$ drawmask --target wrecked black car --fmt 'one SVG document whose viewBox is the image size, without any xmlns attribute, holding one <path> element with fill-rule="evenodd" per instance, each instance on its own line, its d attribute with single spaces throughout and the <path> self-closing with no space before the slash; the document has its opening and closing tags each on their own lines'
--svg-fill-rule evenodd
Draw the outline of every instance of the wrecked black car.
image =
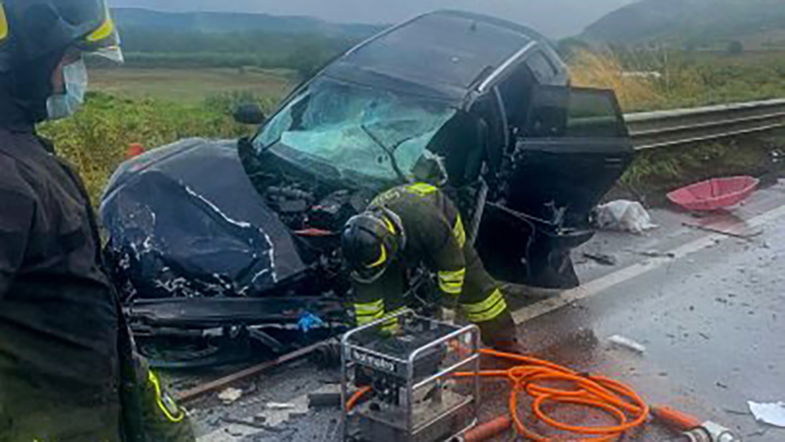
<svg viewBox="0 0 785 442">
<path fill-rule="evenodd" d="M 570 88 L 567 69 L 545 38 L 527 28 L 494 18 L 446 10 L 423 15 L 385 31 L 343 54 L 311 79 L 297 88 L 252 138 L 230 141 L 190 139 L 165 146 L 124 163 L 112 178 L 102 201 L 101 214 L 109 235 L 108 254 L 138 337 L 188 338 L 215 332 L 223 336 L 245 334 L 274 353 L 335 333 L 350 322 L 343 304 L 348 287 L 338 248 L 340 227 L 378 192 L 401 182 L 428 181 L 442 186 L 457 201 L 489 271 L 501 280 L 551 288 L 578 286 L 569 250 L 591 239 L 590 212 L 631 163 L 633 150 L 613 91 Z"/>
</svg>

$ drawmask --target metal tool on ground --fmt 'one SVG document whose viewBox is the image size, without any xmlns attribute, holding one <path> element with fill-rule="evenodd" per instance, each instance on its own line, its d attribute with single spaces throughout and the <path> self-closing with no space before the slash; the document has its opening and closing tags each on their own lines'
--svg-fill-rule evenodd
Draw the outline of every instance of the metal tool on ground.
<svg viewBox="0 0 785 442">
<path fill-rule="evenodd" d="M 662 423 L 674 430 L 682 432 L 680 438 L 671 440 L 674 442 L 741 442 L 741 437 L 737 435 L 731 430 L 711 421 L 702 422 L 700 419 L 669 407 L 665 406 L 652 407 L 652 415 Z"/>
<path fill-rule="evenodd" d="M 182 402 L 188 402 L 204 395 L 227 387 L 233 384 L 259 374 L 264 371 L 277 366 L 309 355 L 329 345 L 329 341 L 323 341 L 287 354 L 271 361 L 267 361 L 250 367 L 207 383 L 199 385 L 187 390 L 177 393 L 177 399 Z"/>
<path fill-rule="evenodd" d="M 419 316 L 408 310 L 351 331 L 343 336 L 342 398 L 344 403 L 343 424 L 344 440 L 384 442 L 432 442 L 448 440 L 461 434 L 476 424 L 479 410 L 479 330 L 475 325 L 457 326 Z M 475 377 L 469 382 L 459 382 L 454 375 L 459 371 L 473 373 Z"/>
</svg>

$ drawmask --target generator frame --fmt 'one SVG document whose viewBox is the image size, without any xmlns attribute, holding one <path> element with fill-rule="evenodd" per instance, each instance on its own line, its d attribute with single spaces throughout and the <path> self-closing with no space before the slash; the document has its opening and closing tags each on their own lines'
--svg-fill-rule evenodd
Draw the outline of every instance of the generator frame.
<svg viewBox="0 0 785 442">
<path fill-rule="evenodd" d="M 396 367 L 405 367 L 405 388 L 404 425 L 387 424 L 394 431 L 402 431 L 407 437 L 400 442 L 421 442 L 415 437 L 421 432 L 458 413 L 470 400 L 473 411 L 469 423 L 445 439 L 450 440 L 464 433 L 479 423 L 480 391 L 479 373 L 480 369 L 480 331 L 476 325 L 458 326 L 418 315 L 411 310 L 404 310 L 400 312 L 351 330 L 343 335 L 341 342 L 342 347 L 341 356 L 342 363 L 341 376 L 342 417 L 341 424 L 342 440 L 349 441 L 349 418 L 354 415 L 354 410 L 349 410 L 346 405 L 349 398 L 350 370 L 357 366 L 367 365 L 358 363 L 355 351 L 367 356 L 391 363 Z M 406 359 L 385 354 L 352 343 L 352 339 L 360 333 L 379 327 L 393 320 L 400 321 L 406 317 L 410 317 L 453 330 L 432 341 L 413 350 Z M 458 371 L 475 373 L 471 378 L 471 396 L 466 396 L 467 400 L 443 411 L 434 417 L 416 426 L 414 416 L 415 392 L 429 384 L 448 378 Z M 459 341 L 460 351 L 467 352 L 467 357 L 459 357 L 459 361 L 415 382 L 415 362 L 427 352 L 443 345 L 449 347 L 451 342 Z"/>
</svg>

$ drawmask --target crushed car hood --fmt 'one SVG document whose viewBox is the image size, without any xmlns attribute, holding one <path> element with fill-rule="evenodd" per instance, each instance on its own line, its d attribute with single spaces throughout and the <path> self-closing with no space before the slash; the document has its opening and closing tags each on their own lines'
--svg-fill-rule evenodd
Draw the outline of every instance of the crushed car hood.
<svg viewBox="0 0 785 442">
<path fill-rule="evenodd" d="M 109 232 L 109 244 L 112 269 L 121 283 L 126 298 L 155 298 L 217 296 L 260 296 L 283 281 L 307 269 L 298 254 L 289 231 L 256 191 L 247 176 L 238 155 L 236 141 L 217 141 L 201 139 L 186 139 L 154 150 L 122 164 L 112 177 L 102 200 L 101 213 L 103 224 Z"/>
</svg>

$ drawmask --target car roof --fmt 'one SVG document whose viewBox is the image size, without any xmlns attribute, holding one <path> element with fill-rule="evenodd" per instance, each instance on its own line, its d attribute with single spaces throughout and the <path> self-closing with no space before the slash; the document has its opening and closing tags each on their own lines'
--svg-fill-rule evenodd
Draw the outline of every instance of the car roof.
<svg viewBox="0 0 785 442">
<path fill-rule="evenodd" d="M 483 15 L 456 11 L 439 11 L 422 15 L 400 25 L 390 28 L 351 50 L 327 67 L 323 74 L 335 78 L 367 84 L 401 88 L 411 87 L 413 93 L 424 93 L 424 89 L 441 98 L 462 100 L 473 87 L 532 43 L 546 41 L 542 35 L 524 26 Z"/>
</svg>

